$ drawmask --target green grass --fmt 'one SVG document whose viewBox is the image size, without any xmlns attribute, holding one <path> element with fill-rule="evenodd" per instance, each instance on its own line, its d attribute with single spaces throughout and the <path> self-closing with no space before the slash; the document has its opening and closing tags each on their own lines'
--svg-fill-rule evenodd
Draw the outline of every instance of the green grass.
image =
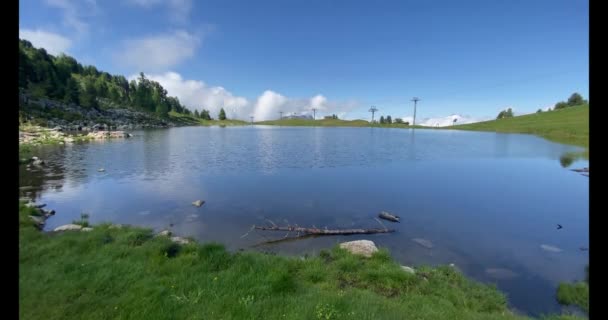
<svg viewBox="0 0 608 320">
<path fill-rule="evenodd" d="M 190 115 L 180 114 L 172 111 L 168 113 L 171 120 L 183 125 L 187 125 L 194 126 L 198 125 L 205 126 L 237 126 L 248 125 L 249 123 L 245 121 L 228 119 L 226 120 L 203 120 L 199 118 L 195 118 L 194 116 Z"/>
<path fill-rule="evenodd" d="M 151 230 L 139 228 L 111 228 L 107 225 L 96 225 L 91 232 L 74 231 L 56 234 L 38 232 L 27 216 L 35 211 L 20 203 L 19 262 L 19 311 L 21 319 L 320 319 L 527 319 L 513 314 L 508 310 L 505 296 L 492 286 L 473 282 L 451 267 L 420 267 L 415 275 L 404 272 L 384 248 L 369 259 L 352 255 L 336 247 L 323 252 L 318 256 L 303 259 L 250 252 L 229 253 L 219 243 L 178 245 L 163 237 L 154 237 Z"/>
<path fill-rule="evenodd" d="M 588 149 L 589 145 L 589 105 L 583 105 L 547 112 L 537 113 L 509 118 L 447 127 L 444 129 L 452 129 L 501 132 L 508 133 L 515 133 L 534 134 L 555 142 L 580 146 Z"/>
<path fill-rule="evenodd" d="M 589 288 L 588 283 L 584 282 L 578 282 L 573 284 L 567 283 L 560 283 L 560 284 L 557 290 L 557 298 L 559 303 L 566 305 L 575 305 L 581 308 L 583 311 L 588 312 L 589 310 Z"/>
<path fill-rule="evenodd" d="M 557 290 L 557 299 L 559 303 L 566 305 L 573 305 L 577 306 L 587 313 L 589 312 L 589 265 L 585 269 L 586 276 L 585 281 L 581 281 L 573 283 L 560 283 L 560 284 Z"/>
</svg>

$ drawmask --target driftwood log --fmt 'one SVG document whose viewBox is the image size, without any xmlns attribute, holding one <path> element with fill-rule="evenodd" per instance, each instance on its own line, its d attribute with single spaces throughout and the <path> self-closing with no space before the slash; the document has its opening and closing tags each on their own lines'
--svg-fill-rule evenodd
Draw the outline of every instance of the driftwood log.
<svg viewBox="0 0 608 320">
<path fill-rule="evenodd" d="M 394 215 L 384 211 L 383 211 L 379 213 L 379 217 L 383 219 L 395 222 L 400 222 L 400 217 L 396 215 Z"/>
<path fill-rule="evenodd" d="M 293 232 L 297 232 L 306 235 L 341 235 L 364 234 L 387 233 L 394 232 L 393 229 L 333 229 L 308 228 L 289 226 L 284 227 L 276 226 L 267 227 L 261 226 L 255 226 L 255 229 L 259 230 L 282 231 Z"/>
</svg>

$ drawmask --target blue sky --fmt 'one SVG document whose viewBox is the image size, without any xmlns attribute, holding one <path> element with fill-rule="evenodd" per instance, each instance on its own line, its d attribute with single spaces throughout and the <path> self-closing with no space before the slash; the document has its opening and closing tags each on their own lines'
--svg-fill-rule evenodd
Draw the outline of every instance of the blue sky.
<svg viewBox="0 0 608 320">
<path fill-rule="evenodd" d="M 258 119 L 277 117 L 277 111 L 300 112 L 316 107 L 321 115 L 335 113 L 347 118 L 369 118 L 369 105 L 376 105 L 381 114 L 408 118 L 413 112 L 412 96 L 420 97 L 417 113 L 418 122 L 426 118 L 439 118 L 455 114 L 464 115 L 463 121 L 495 117 L 500 110 L 510 106 L 518 113 L 526 113 L 550 106 L 577 91 L 588 99 L 588 2 L 575 0 L 486 1 L 246 1 L 132 0 L 118 1 L 20 0 L 20 36 L 53 53 L 66 52 L 85 64 L 92 64 L 105 71 L 130 77 L 142 71 L 165 86 L 171 95 L 177 95 L 183 103 L 193 108 L 215 109 L 224 106 L 237 116 L 247 118 L 252 114 Z"/>
</svg>

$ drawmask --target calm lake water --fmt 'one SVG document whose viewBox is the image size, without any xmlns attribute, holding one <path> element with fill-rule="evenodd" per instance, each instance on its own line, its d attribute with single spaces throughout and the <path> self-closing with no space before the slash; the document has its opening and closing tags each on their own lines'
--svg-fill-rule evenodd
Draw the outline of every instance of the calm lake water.
<svg viewBox="0 0 608 320">
<path fill-rule="evenodd" d="M 444 130 L 420 130 L 365 128 L 325 128 L 249 126 L 231 128 L 209 127 L 190 127 L 133 132 L 134 138 L 55 147 L 40 147 L 35 154 L 50 163 L 37 172 L 20 167 L 21 195 L 33 197 L 58 213 L 47 221 L 46 231 L 70 222 L 86 211 L 92 223 L 110 222 L 173 230 L 175 234 L 224 243 L 231 250 L 257 250 L 289 255 L 315 254 L 340 242 L 368 238 L 381 247 L 386 247 L 400 263 L 412 266 L 453 263 L 467 275 L 482 282 L 494 283 L 506 293 L 514 309 L 533 315 L 561 311 L 554 298 L 558 282 L 584 279 L 584 268 L 588 263 L 588 252 L 578 248 L 588 246 L 589 178 L 568 169 L 588 166 L 588 161 L 579 161 L 564 169 L 558 160 L 563 153 L 581 149 L 549 142 L 536 136 Z M 254 231 L 241 238 L 254 225 L 270 225 L 267 219 L 279 225 L 292 224 L 330 228 L 379 227 L 375 217 L 382 210 L 401 215 L 401 224 L 382 221 L 386 226 L 397 229 L 393 234 L 324 237 L 257 246 L 261 242 L 286 236 L 272 231 Z M 426 248 L 414 242 L 413 237 L 432 241 L 433 248 Z M 544 244 L 561 248 L 561 252 L 549 252 L 540 247 Z M 207 201 L 201 208 L 195 207 L 190 203 L 199 199 Z M 492 273 L 489 269 L 508 269 Z"/>
</svg>

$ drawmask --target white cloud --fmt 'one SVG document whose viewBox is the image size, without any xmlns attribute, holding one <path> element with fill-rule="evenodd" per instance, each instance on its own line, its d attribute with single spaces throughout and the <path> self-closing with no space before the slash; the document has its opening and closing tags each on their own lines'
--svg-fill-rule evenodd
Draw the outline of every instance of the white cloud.
<svg viewBox="0 0 608 320">
<path fill-rule="evenodd" d="M 286 116 L 289 111 L 285 108 L 288 101 L 287 98 L 275 92 L 270 90 L 266 90 L 262 95 L 258 97 L 255 107 L 253 116 L 256 121 L 260 121 L 264 120 L 275 119 L 279 117 L 277 115 L 281 110 Z"/>
<path fill-rule="evenodd" d="M 84 1 L 58 0 L 45 0 L 47 5 L 63 10 L 63 24 L 68 27 L 72 28 L 80 34 L 88 32 L 89 28 L 89 24 L 84 21 L 83 14 L 89 16 L 96 13 L 98 8 L 96 2 L 92 0 Z M 82 4 L 86 5 L 86 8 L 80 8 Z"/>
<path fill-rule="evenodd" d="M 160 34 L 137 39 L 126 40 L 123 44 L 121 52 L 115 54 L 114 58 L 119 62 L 146 72 L 162 70 L 176 65 L 194 56 L 196 50 L 200 45 L 202 41 L 201 37 L 194 35 L 182 30 L 178 30 L 171 33 Z"/>
<path fill-rule="evenodd" d="M 325 110 L 327 107 L 327 98 L 321 95 L 317 95 L 310 99 L 310 107 L 311 109 L 314 108 L 318 110 Z"/>
<path fill-rule="evenodd" d="M 279 111 L 282 111 L 284 116 L 292 114 L 312 114 L 310 107 L 314 106 L 328 114 L 337 113 L 342 119 L 351 110 L 357 106 L 357 102 L 334 102 L 321 95 L 317 95 L 307 99 L 295 98 L 289 98 L 271 90 L 266 90 L 253 101 L 235 95 L 221 86 L 208 86 L 202 81 L 185 79 L 178 73 L 172 72 L 157 74 L 145 74 L 148 79 L 158 82 L 166 89 L 169 96 L 177 96 L 180 102 L 191 110 L 199 110 L 206 109 L 210 111 L 212 117 L 216 118 L 222 106 L 230 118 L 249 120 L 252 115 L 255 121 L 271 120 L 279 118 Z M 132 75 L 127 79 L 135 80 L 140 76 Z"/>
<path fill-rule="evenodd" d="M 175 22 L 182 23 L 188 21 L 192 8 L 193 4 L 192 0 L 130 0 L 129 3 L 140 6 L 146 8 L 152 8 L 156 6 L 161 5 L 166 6 L 168 9 L 169 17 Z"/>
<path fill-rule="evenodd" d="M 34 46 L 39 48 L 43 48 L 49 53 L 53 55 L 57 55 L 60 53 L 67 53 L 67 51 L 70 47 L 73 41 L 61 35 L 54 33 L 38 29 L 34 30 L 24 29 L 19 29 L 19 37 L 23 39 L 30 41 Z"/>
<path fill-rule="evenodd" d="M 207 86 L 204 82 L 196 80 L 186 80 L 182 78 L 180 74 L 173 72 L 167 72 L 163 74 L 153 75 L 146 75 L 146 77 L 161 84 L 166 89 L 169 96 L 176 96 L 182 104 L 186 106 L 192 111 L 206 109 L 211 112 L 212 117 L 216 117 L 221 107 L 224 107 L 230 118 L 234 109 L 241 119 L 249 116 L 245 114 L 249 103 L 245 98 L 236 96 L 222 87 L 213 87 Z M 135 80 L 139 75 L 132 75 L 128 80 Z"/>
<path fill-rule="evenodd" d="M 321 118 L 323 114 L 328 115 L 336 113 L 343 120 L 348 113 L 358 106 L 358 102 L 350 101 L 346 102 L 330 101 L 324 96 L 319 94 L 308 99 L 296 98 L 289 98 L 282 95 L 271 90 L 267 90 L 258 98 L 254 108 L 254 116 L 257 121 L 270 120 L 279 118 L 279 112 L 283 112 L 283 116 L 294 115 L 313 115 L 312 108 L 317 108 L 316 115 L 317 119 Z"/>
</svg>

